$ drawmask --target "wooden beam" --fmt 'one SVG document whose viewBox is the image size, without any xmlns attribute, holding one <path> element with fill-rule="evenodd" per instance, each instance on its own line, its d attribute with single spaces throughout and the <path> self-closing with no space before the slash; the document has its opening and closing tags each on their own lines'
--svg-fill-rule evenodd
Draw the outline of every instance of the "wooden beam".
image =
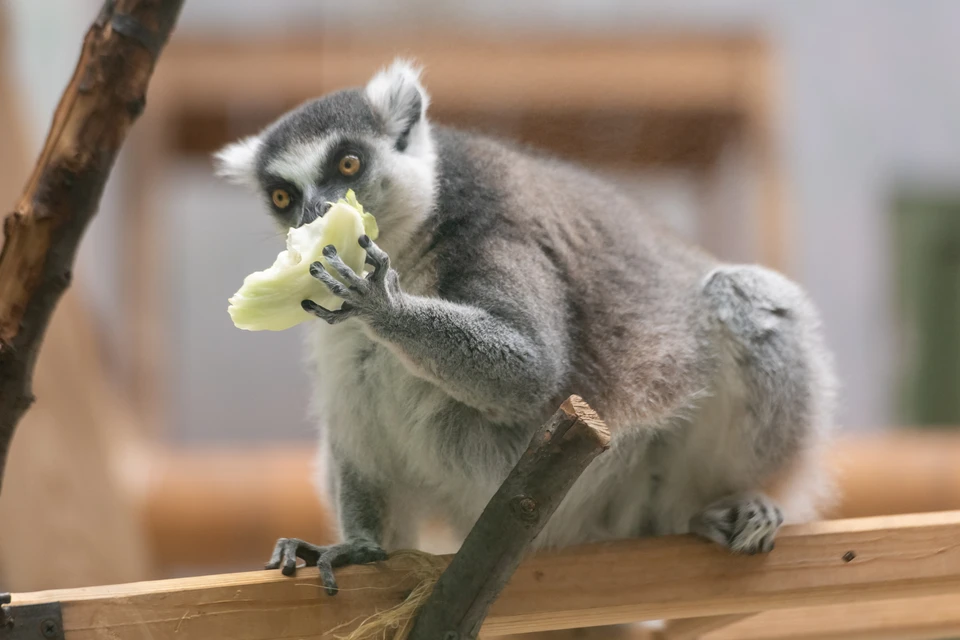
<svg viewBox="0 0 960 640">
<path fill-rule="evenodd" d="M 399 51 L 418 60 L 426 69 L 426 79 L 434 102 L 456 108 L 524 109 L 550 111 L 556 107 L 598 109 L 621 108 L 702 109 L 739 111 L 748 99 L 742 77 L 757 42 L 749 37 L 690 36 L 596 37 L 502 36 L 397 32 L 365 33 L 361 42 L 351 35 L 331 31 L 318 38 L 300 39 L 293 37 L 255 42 L 192 40 L 184 36 L 170 46 L 159 67 L 150 99 L 185 106 L 208 106 L 251 101 L 289 103 L 308 99 L 329 91 L 365 83 L 377 69 L 389 63 Z M 256 91 L 251 93 L 250 77 L 258 78 Z"/>
<path fill-rule="evenodd" d="M 197 450 L 175 453 L 159 453 L 152 458 L 147 473 L 150 489 L 144 505 L 144 515 L 154 557 L 168 571 L 228 571 L 249 568 L 261 568 L 268 558 L 276 540 L 282 537 L 300 538 L 319 544 L 335 543 L 336 529 L 331 515 L 311 484 L 313 456 L 305 451 L 279 448 L 251 451 Z"/>
<path fill-rule="evenodd" d="M 173 290 L 171 269 L 159 268 L 167 254 L 165 226 L 168 212 L 163 210 L 164 177 L 170 169 L 171 122 L 162 109 L 147 109 L 128 139 L 123 160 L 123 178 L 118 184 L 119 205 L 124 214 L 119 219 L 117 232 L 124 240 L 116 246 L 118 262 L 124 267 L 119 274 L 120 302 L 125 320 L 121 334 L 113 338 L 113 347 L 123 356 L 118 364 L 122 391 L 130 401 L 138 415 L 144 437 L 162 441 L 171 422 L 173 377 L 167 374 L 174 370 L 170 362 L 172 350 L 166 340 L 168 301 L 154 292 Z"/>
<path fill-rule="evenodd" d="M 308 446 L 260 450 L 207 450 L 191 453 L 179 451 L 157 452 L 148 468 L 144 511 L 157 565 L 168 571 L 191 565 L 202 571 L 260 567 L 278 537 L 299 537 L 322 543 L 333 535 L 334 528 L 324 504 L 312 498 L 315 491 L 311 483 L 314 454 Z M 960 509 L 960 435 L 953 433 L 907 432 L 872 435 L 851 435 L 839 440 L 831 456 L 831 465 L 837 470 L 841 496 L 839 507 L 830 517 L 845 518 Z"/>
<path fill-rule="evenodd" d="M 409 640 L 434 640 L 441 637 L 468 640 L 476 638 L 490 606 L 497 598 L 524 556 L 529 546 L 549 520 L 576 481 L 593 460 L 609 448 L 611 438 L 609 430 L 596 413 L 579 396 L 571 396 L 535 434 L 528 447 L 483 511 L 446 569 L 440 577 L 416 618 L 409 636 Z"/>
<path fill-rule="evenodd" d="M 24 104 L 21 104 L 22 96 L 14 76 L 10 43 L 12 31 L 9 26 L 8 19 L 9 10 L 6 3 L 0 3 L 0 139 L 4 140 L 4 144 L 0 147 L 0 202 L 13 201 L 29 172 L 29 159 L 27 148 L 28 121 L 24 116 Z"/>
<path fill-rule="evenodd" d="M 667 621 L 662 634 L 663 640 L 699 640 L 710 632 L 724 628 L 751 617 L 757 614 L 732 614 L 728 615 L 689 618 Z"/>
<path fill-rule="evenodd" d="M 701 640 L 934 640 L 960 636 L 960 592 L 905 600 L 881 601 L 851 604 L 840 604 L 761 613 L 723 629 L 700 636 Z"/>
<path fill-rule="evenodd" d="M 593 167 L 608 166 L 639 171 L 652 169 L 705 169 L 714 165 L 727 141 L 741 134 L 744 119 L 735 113 L 712 110 L 658 110 L 637 108 L 592 110 L 568 108 L 558 104 L 548 113 L 538 110 L 504 116 L 487 108 L 448 109 L 444 104 L 432 101 L 429 115 L 434 122 L 511 139 Z M 163 142 L 168 148 L 167 153 L 202 156 L 205 161 L 212 153 L 238 138 L 254 134 L 274 120 L 278 114 L 275 108 L 258 111 L 248 107 L 241 122 L 225 108 L 180 109 L 166 122 L 169 132 Z M 146 116 L 139 129 L 143 130 L 150 116 Z"/>
<path fill-rule="evenodd" d="M 912 429 L 876 434 L 852 433 L 841 439 L 831 453 L 830 463 L 840 484 L 840 500 L 835 517 L 848 518 L 916 512 L 928 512 L 960 509 L 960 432 L 954 428 L 936 431 Z"/>
<path fill-rule="evenodd" d="M 621 623 L 639 620 L 739 614 L 802 606 L 839 605 L 960 593 L 960 512 L 825 522 L 784 528 L 775 550 L 768 555 L 736 556 L 689 535 L 613 542 L 537 554 L 524 561 L 490 611 L 483 629 L 485 636 Z M 346 568 L 339 572 L 340 593 L 332 597 L 324 594 L 315 569 L 304 569 L 291 579 L 276 572 L 259 572 L 14 595 L 14 605 L 54 601 L 61 602 L 67 640 L 146 638 L 161 640 L 224 637 L 240 640 L 318 639 L 333 628 L 398 603 L 412 587 L 402 558 L 377 565 Z"/>
<path fill-rule="evenodd" d="M 502 640 L 665 640 L 660 630 L 654 627 L 647 627 L 639 625 L 616 625 L 614 626 L 601 626 L 577 629 L 545 631 L 523 634 L 512 634 L 498 637 Z"/>
<path fill-rule="evenodd" d="M 97 585 L 157 577 L 150 556 L 150 546 L 133 487 L 135 481 L 127 472 L 143 460 L 144 451 L 134 444 L 136 423 L 111 386 L 96 341 L 82 286 L 67 291 L 54 313 L 36 369 L 33 385 L 41 399 L 27 415 L 13 440 L 4 491 L 0 499 L 0 585 L 5 590 Z"/>
<path fill-rule="evenodd" d="M 777 90 L 780 85 L 777 74 L 779 70 L 768 46 L 757 43 L 744 57 L 745 67 L 742 79 L 742 88 L 748 114 L 745 120 L 748 130 L 748 141 L 752 149 L 751 158 L 753 172 L 757 178 L 754 208 L 755 214 L 755 226 L 760 236 L 761 261 L 767 266 L 792 276 L 791 238 L 799 237 L 799 232 L 791 226 L 793 222 L 788 208 L 789 196 L 783 168 L 784 160 L 782 137 L 781 115 L 784 111 Z"/>
</svg>

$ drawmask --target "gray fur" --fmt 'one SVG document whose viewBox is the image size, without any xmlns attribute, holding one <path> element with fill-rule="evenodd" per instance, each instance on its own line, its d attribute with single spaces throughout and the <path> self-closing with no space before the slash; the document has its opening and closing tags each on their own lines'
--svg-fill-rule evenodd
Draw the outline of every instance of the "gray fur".
<svg viewBox="0 0 960 640">
<path fill-rule="evenodd" d="M 374 540 L 388 548 L 415 544 L 417 522 L 431 511 L 440 514 L 462 535 L 468 531 L 539 425 L 569 393 L 580 394 L 606 419 L 614 434 L 613 448 L 589 467 L 538 538 L 539 545 L 560 545 L 638 535 L 695 532 L 742 552 L 769 550 L 779 523 L 814 519 L 831 494 L 819 454 L 831 430 L 833 378 L 829 355 L 821 342 L 816 312 L 796 284 L 760 266 L 728 266 L 680 241 L 615 187 L 587 170 L 498 141 L 438 127 L 409 114 L 429 102 L 415 71 L 401 63 L 371 81 L 377 91 L 342 93 L 310 103 L 269 130 L 257 153 L 257 166 L 264 167 L 294 144 L 330 136 L 365 150 L 366 176 L 330 185 L 320 171 L 315 189 L 354 188 L 365 207 L 377 216 L 383 234 L 367 251 L 375 273 L 365 280 L 344 271 L 347 288 L 318 273 L 347 304 L 342 313 L 313 309 L 322 318 L 309 331 L 310 363 L 317 376 L 314 410 L 322 429 L 322 451 L 340 484 L 346 471 L 377 493 L 338 493 L 345 538 Z M 365 107 L 356 102 L 373 95 L 396 97 Z M 762 492 L 777 485 L 777 502 Z M 357 530 L 356 521 L 375 523 Z"/>
</svg>

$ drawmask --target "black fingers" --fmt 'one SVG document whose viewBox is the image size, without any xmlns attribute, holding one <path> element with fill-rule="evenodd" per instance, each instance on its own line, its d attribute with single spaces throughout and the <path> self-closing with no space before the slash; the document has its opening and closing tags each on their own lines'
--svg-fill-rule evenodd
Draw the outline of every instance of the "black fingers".
<svg viewBox="0 0 960 640">
<path fill-rule="evenodd" d="M 371 278 L 382 282 L 390 267 L 390 260 L 388 254 L 382 250 L 366 236 L 360 237 L 360 246 L 366 250 L 366 263 L 374 267 Z"/>
<path fill-rule="evenodd" d="M 346 542 L 329 547 L 322 553 L 317 564 L 320 572 L 321 580 L 329 595 L 336 595 L 338 588 L 332 569 L 350 565 L 366 564 L 388 559 L 386 552 L 378 546 L 370 544 L 354 542 Z"/>
<path fill-rule="evenodd" d="M 315 278 L 321 281 L 335 295 L 339 297 L 343 297 L 348 294 L 348 289 L 326 271 L 320 262 L 314 262 L 309 269 L 310 274 Z"/>
<path fill-rule="evenodd" d="M 338 591 L 338 586 L 333 573 L 332 557 L 331 556 L 332 550 L 322 555 L 317 564 L 319 570 L 321 581 L 328 595 L 335 595 Z"/>
<path fill-rule="evenodd" d="M 268 569 L 282 568 L 282 573 L 287 576 L 293 576 L 296 572 L 297 558 L 303 559 L 309 564 L 316 563 L 320 555 L 320 548 L 316 546 L 298 539 L 290 539 L 282 538 L 277 541 L 271 557 L 264 567 Z"/>
<path fill-rule="evenodd" d="M 265 569 L 277 569 L 280 567 L 287 541 L 285 538 L 280 538 L 276 543 L 270 559 L 265 565 Z"/>
<path fill-rule="evenodd" d="M 363 279 L 359 276 L 347 265 L 342 260 L 333 245 L 329 245 L 323 249 L 323 254 L 331 268 L 335 270 L 348 285 L 351 288 L 355 288 L 363 283 Z M 315 262 L 311 267 L 311 273 L 313 274 L 314 268 L 320 264 Z"/>
</svg>

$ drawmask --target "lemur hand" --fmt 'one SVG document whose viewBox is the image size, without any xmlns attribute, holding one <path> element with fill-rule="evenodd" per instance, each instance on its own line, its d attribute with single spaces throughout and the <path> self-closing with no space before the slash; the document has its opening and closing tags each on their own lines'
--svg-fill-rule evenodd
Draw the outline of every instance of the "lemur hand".
<svg viewBox="0 0 960 640">
<path fill-rule="evenodd" d="M 333 325 L 351 317 L 372 317 L 394 308 L 401 296 L 397 272 L 390 268 L 389 256 L 364 235 L 359 240 L 360 246 L 366 250 L 367 255 L 366 262 L 375 268 L 365 279 L 358 275 L 340 259 L 334 246 L 330 245 L 324 248 L 323 253 L 331 268 L 339 274 L 346 284 L 340 282 L 328 273 L 320 262 L 313 263 L 310 268 L 310 273 L 328 287 L 332 293 L 345 301 L 339 311 L 327 310 L 310 300 L 303 300 L 302 308 Z"/>
</svg>

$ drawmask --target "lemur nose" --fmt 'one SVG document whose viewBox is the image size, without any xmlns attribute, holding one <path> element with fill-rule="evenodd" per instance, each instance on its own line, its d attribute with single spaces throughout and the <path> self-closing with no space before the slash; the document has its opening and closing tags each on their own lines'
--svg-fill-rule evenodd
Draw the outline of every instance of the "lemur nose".
<svg viewBox="0 0 960 640">
<path fill-rule="evenodd" d="M 301 224 L 308 224 L 313 221 L 324 216 L 327 213 L 331 206 L 330 202 L 318 202 L 316 203 L 307 203 L 304 207 L 301 216 Z"/>
</svg>

